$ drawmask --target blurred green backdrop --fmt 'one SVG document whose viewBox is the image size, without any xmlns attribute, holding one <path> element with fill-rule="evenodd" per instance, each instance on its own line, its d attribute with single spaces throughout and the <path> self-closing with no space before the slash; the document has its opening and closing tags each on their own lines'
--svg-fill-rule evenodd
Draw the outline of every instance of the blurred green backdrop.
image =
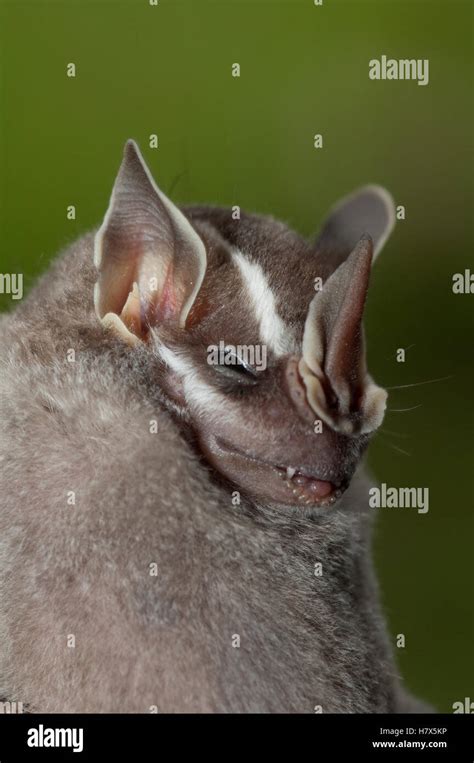
<svg viewBox="0 0 474 763">
<path fill-rule="evenodd" d="M 401 671 L 411 689 L 444 710 L 473 693 L 472 465 L 472 295 L 453 295 L 452 275 L 472 265 L 472 6 L 470 2 L 326 0 L 320 8 L 311 0 L 259 1 L 160 0 L 155 8 L 146 0 L 68 0 L 44 1 L 2 0 L 1 5 L 1 114 L 0 167 L 2 272 L 23 272 L 27 289 L 60 248 L 101 221 L 126 138 L 138 140 L 159 184 L 179 203 L 210 202 L 274 213 L 307 235 L 316 230 L 327 208 L 339 197 L 367 181 L 385 184 L 407 211 L 375 268 L 366 319 L 370 365 L 376 380 L 390 388 L 448 376 L 444 381 L 392 390 L 389 405 L 392 410 L 371 448 L 370 463 L 378 479 L 394 486 L 429 486 L 430 512 L 381 510 L 374 545 L 383 598 L 393 637 L 405 633 L 406 647 L 396 651 Z M 367 61 L 381 57 L 430 59 L 430 83 L 425 88 L 412 81 L 370 81 Z M 394 359 L 398 347 L 409 348 L 404 365 Z M 158 150 L 149 149 L 148 137 L 155 132 L 160 137 Z M 323 133 L 324 148 L 313 148 L 314 133 Z M 67 205 L 76 205 L 76 221 L 66 220 Z M 76 78 L 66 77 L 67 63 L 76 64 Z M 233 62 L 241 65 L 240 79 L 230 76 Z M 10 297 L 1 295 L 0 309 L 10 309 Z"/>
</svg>

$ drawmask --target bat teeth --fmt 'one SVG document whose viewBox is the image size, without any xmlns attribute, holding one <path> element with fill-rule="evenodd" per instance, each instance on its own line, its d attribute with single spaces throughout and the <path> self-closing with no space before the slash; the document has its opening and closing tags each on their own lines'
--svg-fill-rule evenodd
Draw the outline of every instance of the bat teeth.
<svg viewBox="0 0 474 763">
<path fill-rule="evenodd" d="M 294 495 L 298 502 L 300 502 L 307 506 L 326 507 L 332 506 L 340 497 L 343 491 L 339 489 L 329 496 L 324 499 L 316 499 L 315 497 L 311 497 L 305 487 L 297 485 L 292 480 L 293 476 L 299 471 L 293 467 L 284 467 L 280 466 L 273 469 L 276 471 L 285 484 L 286 488 Z"/>
</svg>

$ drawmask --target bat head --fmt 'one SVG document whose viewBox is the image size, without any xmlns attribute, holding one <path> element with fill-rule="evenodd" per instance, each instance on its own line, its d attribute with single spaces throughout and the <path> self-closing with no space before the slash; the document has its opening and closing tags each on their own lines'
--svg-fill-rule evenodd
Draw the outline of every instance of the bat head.
<svg viewBox="0 0 474 763">
<path fill-rule="evenodd" d="M 382 247 L 394 224 L 394 205 L 388 193 L 378 186 L 366 186 L 340 202 L 331 212 L 316 241 L 308 242 L 275 219 L 224 209 L 197 206 L 181 211 L 157 187 L 134 141 L 127 142 L 107 213 L 95 240 L 95 263 L 98 273 L 94 299 L 96 313 L 102 324 L 134 348 L 142 343 L 160 360 L 159 384 L 170 405 L 193 434 L 200 452 L 217 473 L 253 498 L 284 506 L 329 506 L 335 502 L 348 485 L 372 433 L 382 423 L 387 393 L 373 382 L 366 367 L 362 318 L 372 260 Z"/>
</svg>

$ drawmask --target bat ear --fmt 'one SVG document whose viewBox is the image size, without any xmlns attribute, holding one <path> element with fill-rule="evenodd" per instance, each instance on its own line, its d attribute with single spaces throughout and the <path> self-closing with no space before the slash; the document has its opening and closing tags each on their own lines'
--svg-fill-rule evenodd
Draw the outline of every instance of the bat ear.
<svg viewBox="0 0 474 763">
<path fill-rule="evenodd" d="M 362 319 L 369 279 L 373 254 L 373 245 L 370 236 L 362 236 L 350 255 L 324 283 L 323 289 L 314 296 L 309 308 L 304 329 L 302 353 L 299 370 L 306 387 L 308 400 L 316 413 L 336 430 L 347 434 L 370 432 L 379 426 L 383 418 L 387 393 L 374 384 L 367 372 L 366 366 Z"/>
<path fill-rule="evenodd" d="M 95 239 L 94 262 L 98 271 L 98 278 L 94 293 L 94 302 L 96 313 L 103 324 L 114 329 L 130 344 L 146 338 L 150 329 L 167 321 L 183 326 L 201 285 L 206 269 L 206 252 L 202 240 L 183 214 L 157 187 L 134 141 L 129 140 L 125 146 L 123 160 L 116 179 L 107 213 Z"/>
<path fill-rule="evenodd" d="M 340 265 L 350 255 L 357 243 L 364 234 L 368 234 L 371 238 L 373 243 L 373 255 L 374 259 L 382 249 L 394 226 L 395 220 L 395 206 L 391 196 L 382 186 L 368 185 L 357 190 L 337 203 L 330 212 L 315 243 L 316 255 L 321 264 L 323 272 L 327 275 Z"/>
</svg>

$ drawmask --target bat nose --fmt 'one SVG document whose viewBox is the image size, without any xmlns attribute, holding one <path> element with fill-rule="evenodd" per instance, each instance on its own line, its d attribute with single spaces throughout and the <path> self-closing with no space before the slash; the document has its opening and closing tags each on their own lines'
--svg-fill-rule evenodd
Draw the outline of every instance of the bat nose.
<svg viewBox="0 0 474 763">
<path fill-rule="evenodd" d="M 301 357 L 292 355 L 285 359 L 282 369 L 285 381 L 285 391 L 299 420 L 305 427 L 293 427 L 290 441 L 287 445 L 285 457 L 297 466 L 297 473 L 292 477 L 291 484 L 307 486 L 305 478 L 314 478 L 326 484 L 313 486 L 312 489 L 332 491 L 346 488 L 354 472 L 359 457 L 366 443 L 359 437 L 356 441 L 345 433 L 337 430 L 325 421 L 319 413 L 312 406 L 308 398 L 307 386 L 300 371 Z M 314 425 L 319 421 L 322 425 L 319 429 Z"/>
<path fill-rule="evenodd" d="M 298 370 L 299 358 L 293 355 L 289 357 L 284 370 L 287 391 L 291 401 L 299 416 L 304 422 L 313 426 L 317 416 L 309 403 L 305 385 Z"/>
</svg>

